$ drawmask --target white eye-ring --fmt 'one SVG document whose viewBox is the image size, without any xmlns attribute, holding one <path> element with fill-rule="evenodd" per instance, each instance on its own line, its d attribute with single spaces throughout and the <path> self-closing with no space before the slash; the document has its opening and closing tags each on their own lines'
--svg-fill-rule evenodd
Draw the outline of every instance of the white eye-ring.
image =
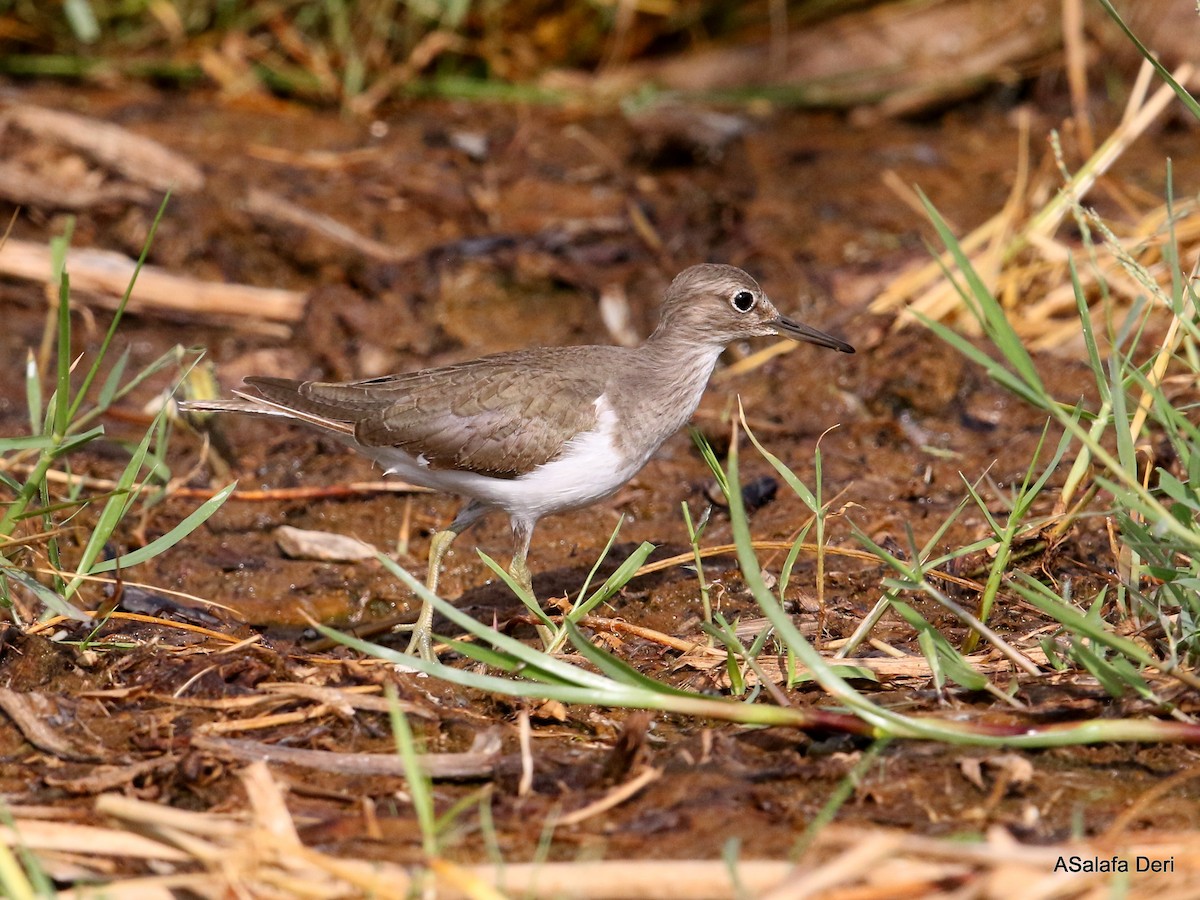
<svg viewBox="0 0 1200 900">
<path fill-rule="evenodd" d="M 756 298 L 755 294 L 747 290 L 740 290 L 731 297 L 731 305 L 738 311 L 744 313 L 748 312 L 753 309 L 756 303 Z"/>
</svg>

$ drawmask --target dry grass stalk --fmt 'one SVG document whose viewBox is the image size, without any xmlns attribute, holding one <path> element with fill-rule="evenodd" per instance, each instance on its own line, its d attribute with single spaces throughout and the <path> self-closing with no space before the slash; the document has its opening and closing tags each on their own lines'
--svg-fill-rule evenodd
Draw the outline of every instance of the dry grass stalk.
<svg viewBox="0 0 1200 900">
<path fill-rule="evenodd" d="M 264 764 L 270 762 L 344 775 L 404 777 L 405 773 L 403 760 L 395 753 L 344 753 L 332 751 L 309 750 L 256 741 L 208 736 L 197 729 L 191 743 L 192 748 L 223 758 Z M 471 750 L 459 753 L 426 753 L 419 756 L 420 764 L 428 777 L 436 779 L 473 779 L 493 776 L 500 753 L 500 741 L 494 732 L 485 732 L 479 736 Z"/>
<path fill-rule="evenodd" d="M 202 316 L 219 316 L 234 319 L 249 317 L 293 324 L 304 315 L 307 294 L 298 291 L 205 281 L 183 277 L 154 266 L 143 266 L 127 308 L 131 312 L 167 311 Z M 135 261 L 120 253 L 89 248 L 73 248 L 67 261 L 72 290 L 98 295 L 114 305 L 124 293 L 135 271 Z M 49 284 L 54 272 L 51 250 L 45 245 L 11 239 L 0 250 L 0 275 L 41 282 Z"/>
<path fill-rule="evenodd" d="M 367 237 L 348 226 L 327 215 L 309 210 L 278 195 L 258 188 L 251 188 L 244 202 L 245 208 L 253 217 L 277 227 L 297 228 L 352 251 L 368 259 L 390 263 L 410 262 L 415 254 Z"/>
<path fill-rule="evenodd" d="M 725 861 L 687 860 L 621 860 L 469 866 L 442 859 L 427 860 L 430 896 L 475 898 L 506 896 L 592 898 L 727 897 L 750 895 L 777 898 L 843 895 L 861 897 L 917 896 L 947 900 L 973 884 L 972 896 L 1102 897 L 1112 880 L 1110 875 L 1054 871 L 1061 857 L 1174 859 L 1172 875 L 1130 873 L 1125 891 L 1129 898 L 1161 897 L 1163 877 L 1169 877 L 1173 896 L 1193 896 L 1200 887 L 1200 840 L 1195 833 L 1141 834 L 1135 840 L 1105 839 L 1037 847 L 1019 844 L 1002 826 L 989 828 L 984 839 L 975 843 L 909 835 L 898 830 L 832 825 L 819 832 L 801 863 L 744 860 L 735 864 L 736 879 Z M 16 832 L 43 860 L 68 851 L 77 856 L 144 860 L 200 870 L 159 879 L 109 879 L 103 895 L 114 897 L 166 896 L 150 892 L 184 885 L 201 896 L 404 897 L 412 891 L 421 872 L 391 863 L 332 857 L 302 846 L 286 805 L 286 796 L 263 764 L 246 768 L 242 778 L 250 804 L 250 814 L 238 818 L 171 809 L 113 794 L 98 798 L 97 811 L 121 824 L 112 830 L 19 818 Z M 17 835 L 0 829 L 0 838 L 11 844 Z"/>
<path fill-rule="evenodd" d="M 180 193 L 193 193 L 203 189 L 205 182 L 204 174 L 195 164 L 157 142 L 109 122 L 77 114 L 21 104 L 9 107 L 0 114 L 0 119 L 11 122 L 40 139 L 69 146 L 87 155 L 105 167 L 119 173 L 127 179 L 156 191 L 172 191 Z"/>
<path fill-rule="evenodd" d="M 1067 270 L 1073 260 L 1088 297 L 1099 298 L 1101 277 L 1108 285 L 1113 298 L 1131 302 L 1147 293 L 1127 264 L 1129 259 L 1146 268 L 1159 284 L 1169 284 L 1170 273 L 1161 256 L 1168 210 L 1162 206 L 1152 209 L 1117 236 L 1119 247 L 1100 254 L 1095 267 L 1088 265 L 1089 249 L 1054 236 L 1076 201 L 1082 201 L 1096 182 L 1167 107 L 1175 94 L 1164 85 L 1147 100 L 1136 93 L 1121 124 L 1053 197 L 1030 216 L 1023 215 L 1032 198 L 1049 193 L 1052 186 L 1044 179 L 1031 182 L 1028 176 L 1027 121 L 1023 119 L 1019 146 L 1021 154 L 1016 181 L 1004 209 L 962 239 L 962 246 L 985 284 L 1003 302 L 1017 331 L 1033 350 L 1064 348 L 1080 338 L 1074 293 Z M 944 278 L 941 266 L 952 264 L 948 252 L 938 261 L 921 265 L 900 276 L 871 306 L 872 313 L 898 312 L 896 328 L 915 322 L 918 315 L 941 321 L 951 321 L 968 331 L 978 332 L 978 324 L 965 310 L 956 286 Z M 1175 203 L 1175 236 L 1182 248 L 1200 247 L 1200 221 L 1192 214 L 1196 201 Z M 1192 66 L 1184 65 L 1174 74 L 1182 82 L 1192 75 Z M 1098 320 L 1111 312 L 1098 303 L 1091 312 Z"/>
<path fill-rule="evenodd" d="M 903 658 L 889 657 L 850 658 L 827 658 L 826 663 L 832 666 L 868 669 L 883 682 L 893 686 L 906 680 L 919 684 L 927 683 L 933 674 L 927 659 L 918 655 Z M 699 648 L 679 661 L 695 669 L 709 672 L 719 685 L 728 688 L 732 682 L 725 671 L 727 652 L 713 648 Z M 984 675 L 1000 675 L 1014 672 L 1013 663 L 990 651 L 965 657 L 972 669 Z M 788 681 L 789 673 L 784 670 L 784 662 L 779 656 L 764 654 L 757 659 L 757 663 L 769 680 L 777 684 Z M 1022 650 L 1023 656 L 1039 665 L 1047 665 L 1045 653 L 1037 647 Z M 791 677 L 803 677 L 809 670 L 797 663 Z M 749 670 L 744 673 L 744 680 L 751 685 L 757 684 L 757 676 Z"/>
</svg>

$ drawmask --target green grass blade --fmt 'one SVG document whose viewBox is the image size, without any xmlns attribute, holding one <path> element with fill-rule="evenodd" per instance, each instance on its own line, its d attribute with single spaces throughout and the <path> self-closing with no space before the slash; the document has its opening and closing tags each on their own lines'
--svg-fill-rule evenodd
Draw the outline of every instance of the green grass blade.
<svg viewBox="0 0 1200 900">
<path fill-rule="evenodd" d="M 568 622 L 566 626 L 568 638 L 577 651 L 605 675 L 617 683 L 640 688 L 657 693 L 671 694 L 684 697 L 695 697 L 694 692 L 683 690 L 645 675 L 612 654 L 595 645 L 572 623 Z"/>
<path fill-rule="evenodd" d="M 51 436 L 38 434 L 22 437 L 0 438 L 0 454 L 32 450 L 45 450 L 54 446 L 54 441 Z"/>
<path fill-rule="evenodd" d="M 71 345 L 71 334 L 69 296 L 69 275 L 63 271 L 59 287 L 58 326 L 57 369 L 55 400 L 53 404 L 54 416 L 52 428 L 55 435 L 59 437 L 65 435 L 71 418 L 70 399 Z"/>
<path fill-rule="evenodd" d="M 921 200 L 940 239 L 951 255 L 958 269 L 964 276 L 970 289 L 970 294 L 963 292 L 963 297 L 974 309 L 992 340 L 1026 385 L 1037 395 L 1047 396 L 1043 385 L 1030 356 L 1020 338 L 1010 324 L 1002 308 L 988 289 L 959 243 L 938 211 L 922 192 Z"/>
<path fill-rule="evenodd" d="M 467 615 L 428 590 L 425 585 L 388 557 L 379 554 L 379 561 L 421 599 L 432 604 L 438 612 L 464 631 L 484 640 L 496 648 L 527 664 L 541 667 L 562 680 L 578 685 L 604 687 L 609 681 L 555 659 L 513 638 L 502 634 Z"/>
<path fill-rule="evenodd" d="M 1178 83 L 1153 52 L 1148 49 L 1132 32 L 1109 0 L 1097 0 L 1100 4 L 1147 61 L 1153 66 L 1160 76 L 1172 89 L 1194 117 L 1200 120 L 1200 102 L 1191 96 L 1184 86 Z"/>
<path fill-rule="evenodd" d="M 603 549 L 597 557 L 584 582 L 577 597 L 576 606 L 582 603 L 592 582 L 615 542 L 625 519 L 621 514 Z"/>
<path fill-rule="evenodd" d="M 609 577 L 599 589 L 582 604 L 571 610 L 566 618 L 568 622 L 575 623 L 600 604 L 605 602 L 618 593 L 628 582 L 655 549 L 655 545 L 648 542 L 642 542 Z"/>
<path fill-rule="evenodd" d="M 60 594 L 43 585 L 30 575 L 12 565 L 4 557 L 0 555 L 0 568 L 5 578 L 17 583 L 28 590 L 53 614 L 84 622 L 92 622 L 91 614 L 72 605 Z"/>
<path fill-rule="evenodd" d="M 222 489 L 190 513 L 170 530 L 142 547 L 127 554 L 97 562 L 91 567 L 90 572 L 96 574 L 111 571 L 119 567 L 123 569 L 133 567 L 149 560 L 172 548 L 202 525 L 219 510 L 237 486 L 237 482 L 233 482 Z"/>
<path fill-rule="evenodd" d="M 117 331 L 137 279 L 144 265 L 158 227 L 165 213 L 170 197 L 170 190 L 164 197 L 151 224 L 140 254 L 123 295 L 114 312 L 108 329 L 96 353 L 95 358 L 73 400 L 69 400 L 70 394 L 62 391 L 62 404 L 69 407 L 68 421 L 73 420 L 77 415 L 87 396 L 93 382 L 97 376 Z M 64 272 L 64 291 L 66 279 Z"/>
<path fill-rule="evenodd" d="M 515 579 L 506 569 L 482 550 L 477 549 L 477 553 L 482 560 L 504 583 L 508 588 L 539 621 L 545 627 L 553 629 L 557 627 L 537 602 L 536 598 Z"/>
<path fill-rule="evenodd" d="M 399 706 L 395 685 L 389 682 L 385 686 L 385 695 L 388 705 L 389 717 L 398 754 L 401 758 L 409 794 L 422 837 L 423 850 L 427 858 L 432 859 L 438 855 L 436 820 L 430 779 L 422 768 L 414 736 L 407 718 Z"/>
<path fill-rule="evenodd" d="M 68 598 L 74 595 L 86 576 L 92 573 L 97 560 L 117 527 L 136 497 L 133 487 L 149 449 L 149 445 L 154 432 L 152 427 L 144 435 L 118 480 L 113 494 L 106 502 L 80 557 L 76 574 L 66 586 L 64 593 Z"/>
<path fill-rule="evenodd" d="M 121 385 L 121 381 L 130 357 L 130 348 L 127 347 L 118 358 L 106 377 L 98 393 L 96 403 L 98 408 L 107 409 L 113 401 Z"/>
<path fill-rule="evenodd" d="M 716 480 L 723 496 L 728 499 L 729 485 L 726 473 L 709 441 L 699 429 L 689 428 L 689 434 L 699 453 Z"/>
<path fill-rule="evenodd" d="M 942 635 L 908 604 L 898 600 L 893 602 L 892 607 L 917 633 L 923 649 L 928 645 L 932 651 L 925 654 L 933 670 L 940 669 L 949 679 L 967 690 L 978 691 L 986 689 L 990 680 L 973 668 L 970 664 Z"/>
</svg>

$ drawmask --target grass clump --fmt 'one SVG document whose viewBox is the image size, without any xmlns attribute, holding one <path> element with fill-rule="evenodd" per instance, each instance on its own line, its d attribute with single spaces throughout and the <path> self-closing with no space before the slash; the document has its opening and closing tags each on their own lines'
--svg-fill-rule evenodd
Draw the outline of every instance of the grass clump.
<svg viewBox="0 0 1200 900">
<path fill-rule="evenodd" d="M 544 4 L 530 0 L 358 0 L 281 0 L 271 3 L 231 3 L 224 0 L 149 3 L 112 0 L 69 0 L 61 4 L 23 3 L 0 5 L 0 29 L 21 38 L 22 52 L 0 57 L 0 70 L 15 75 L 46 77 L 93 77 L 121 75 L 186 85 L 207 80 L 232 93 L 263 90 L 312 101 L 339 103 L 364 115 L 393 93 L 542 102 L 560 100 L 559 93 L 537 87 L 541 74 L 560 68 L 594 69 L 645 53 L 654 47 L 684 45 L 701 33 L 722 34 L 771 20 L 770 4 L 759 0 L 729 11 L 721 4 L 649 7 L 635 12 L 607 3 Z"/>
<path fill-rule="evenodd" d="M 0 491 L 9 494 L 0 507 L 0 603 L 19 625 L 30 619 L 15 602 L 14 587 L 24 588 L 49 613 L 87 621 L 92 616 L 75 604 L 82 585 L 108 573 L 120 573 L 171 548 L 198 527 L 221 506 L 233 485 L 216 494 L 166 533 L 127 554 L 112 554 L 110 545 L 124 521 L 164 499 L 170 474 L 165 457 L 172 429 L 166 404 L 157 412 L 141 438 L 127 447 L 130 459 L 108 493 L 85 497 L 78 479 L 72 478 L 72 458 L 104 436 L 103 414 L 152 377 L 172 370 L 178 378 L 198 360 L 198 354 L 175 347 L 137 372 L 129 372 L 129 349 L 114 358 L 113 344 L 125 308 L 166 205 L 165 199 L 153 224 L 134 273 L 98 350 L 90 356 L 73 354 L 67 257 L 69 233 L 53 241 L 58 307 L 48 319 L 45 345 L 54 349 L 55 365 L 46 378 L 32 351 L 26 362 L 25 379 L 29 434 L 0 439 Z M 78 530 L 76 519 L 88 508 L 100 509 L 78 552 L 68 563 L 65 538 Z"/>
</svg>

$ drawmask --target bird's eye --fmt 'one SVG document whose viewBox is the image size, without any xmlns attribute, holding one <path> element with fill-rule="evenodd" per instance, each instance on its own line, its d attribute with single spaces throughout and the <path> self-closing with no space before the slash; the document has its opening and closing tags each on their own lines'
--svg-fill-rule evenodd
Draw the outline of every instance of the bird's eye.
<svg viewBox="0 0 1200 900">
<path fill-rule="evenodd" d="M 734 295 L 731 299 L 731 303 L 736 310 L 743 313 L 748 312 L 755 307 L 756 300 L 755 296 L 752 292 L 745 290 L 741 290 Z"/>
</svg>

